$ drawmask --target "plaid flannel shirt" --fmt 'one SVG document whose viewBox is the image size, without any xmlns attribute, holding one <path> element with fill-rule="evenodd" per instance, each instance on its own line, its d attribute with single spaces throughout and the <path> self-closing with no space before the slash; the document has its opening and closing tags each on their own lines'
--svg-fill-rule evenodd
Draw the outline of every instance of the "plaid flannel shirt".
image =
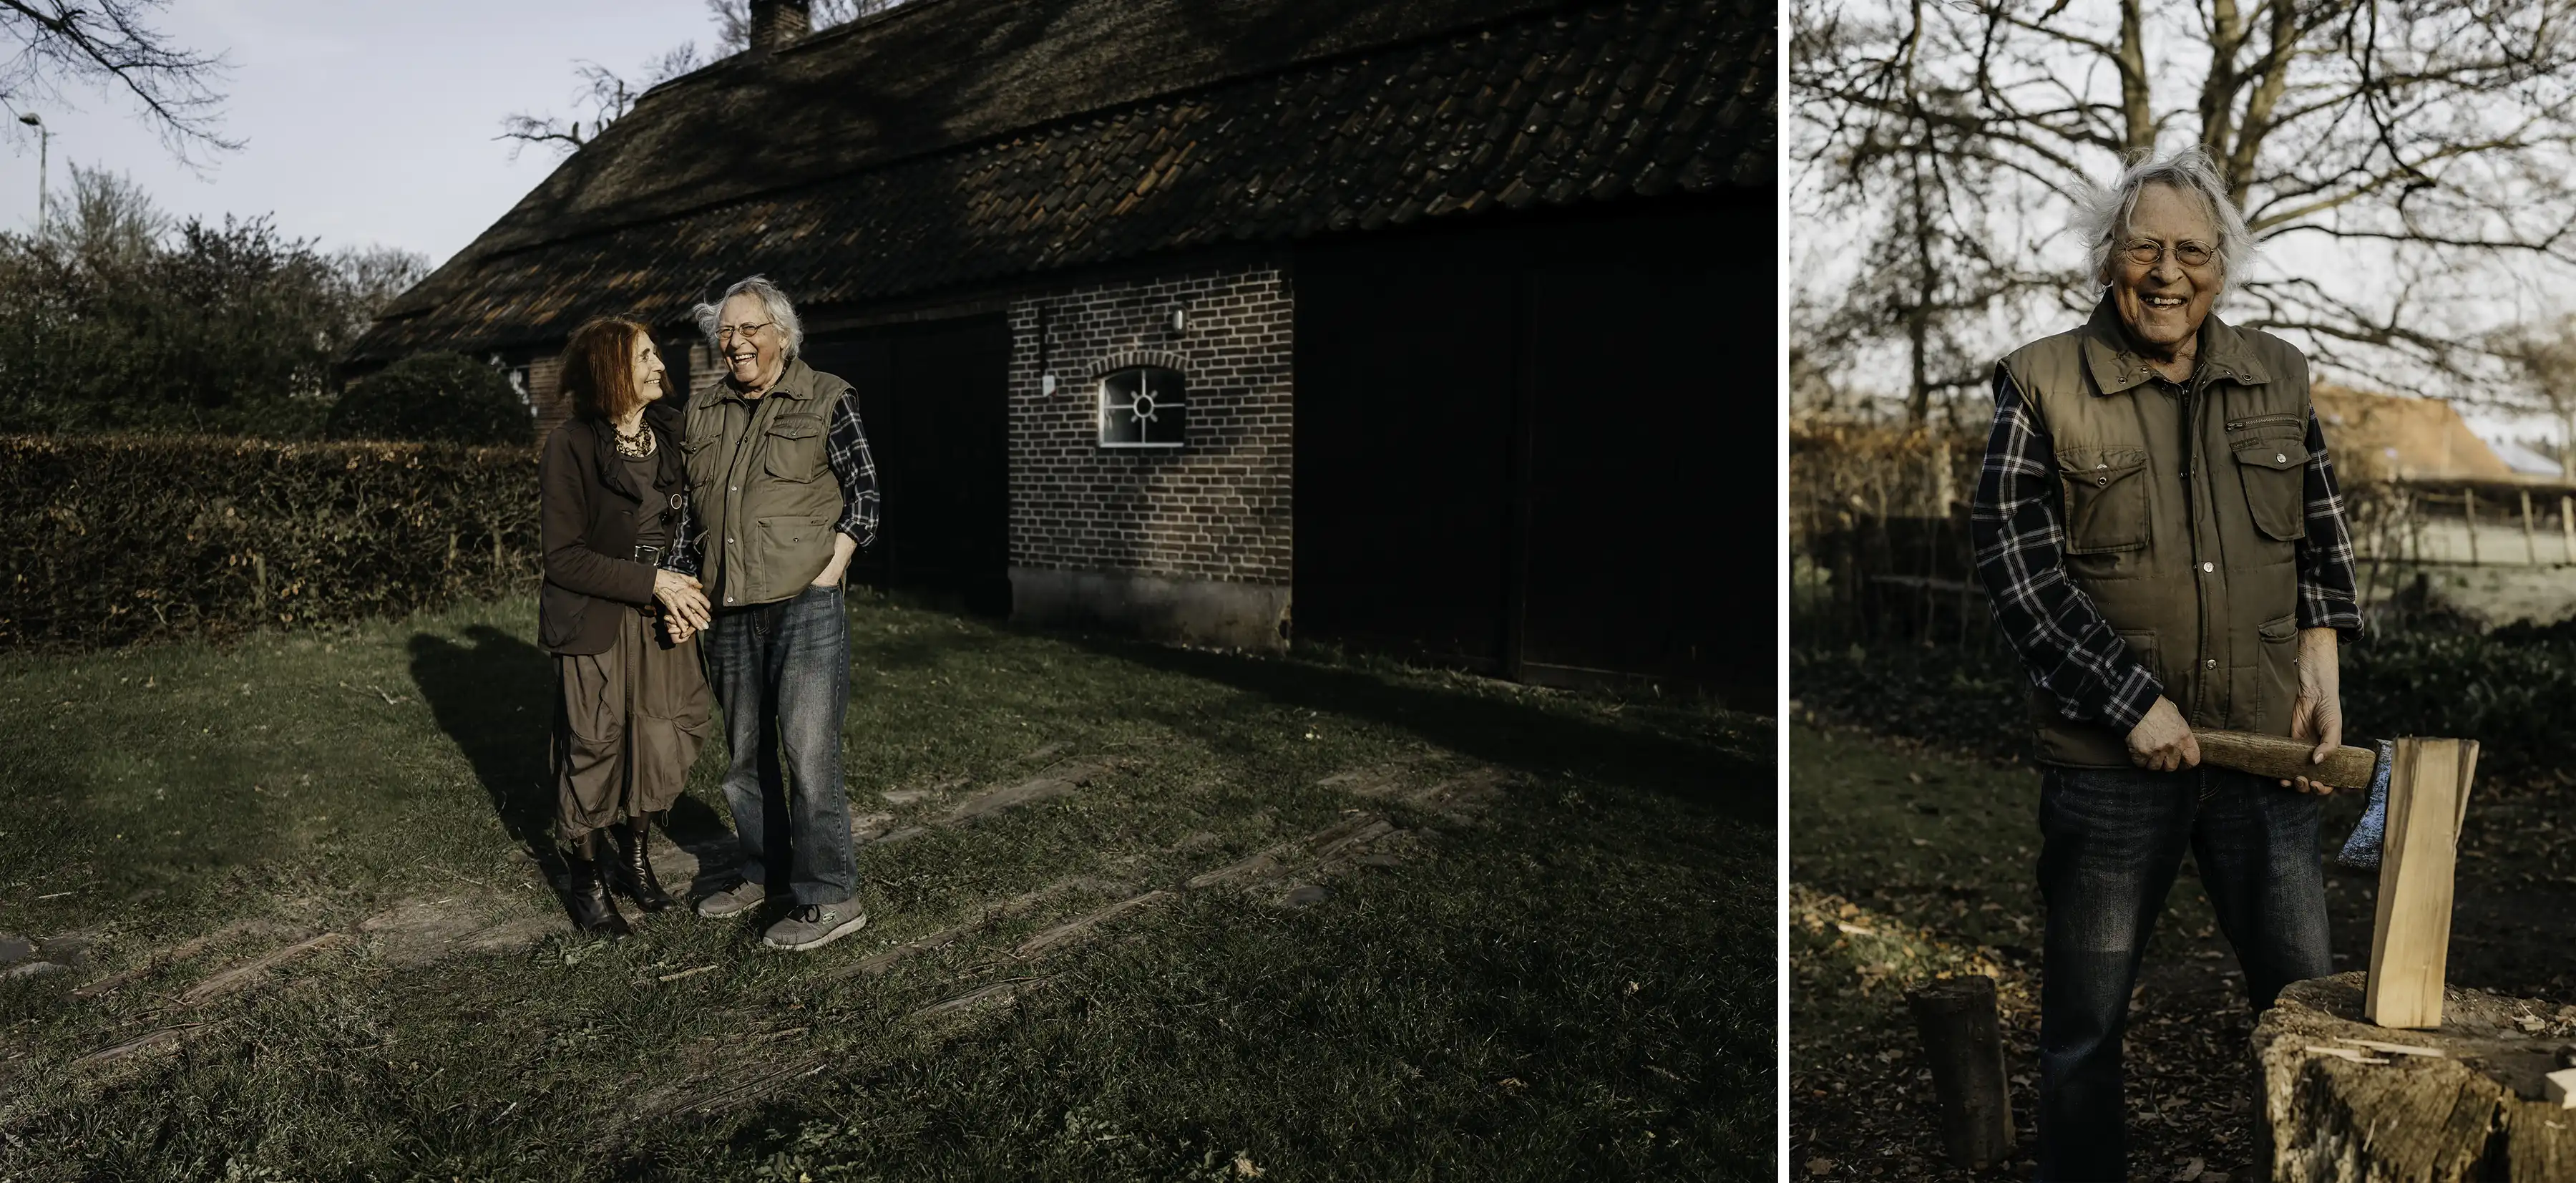
<svg viewBox="0 0 2576 1183">
<path fill-rule="evenodd" d="M 2062 497 L 2053 445 L 2045 425 L 2002 366 L 1994 379 L 1996 415 L 1972 508 L 1971 534 L 1978 577 L 1987 590 L 1994 618 L 2036 685 L 2052 694 L 2066 719 L 2101 722 L 2124 732 L 2138 723 L 2165 688 L 2132 654 L 2091 600 L 2065 571 Z M 2355 595 L 2354 554 L 2320 424 L 2311 409 L 2305 442 L 2311 456 L 2303 480 L 2306 536 L 2296 544 L 2299 627 L 2334 627 L 2346 640 L 2358 635 L 2362 624 Z"/>
<path fill-rule="evenodd" d="M 848 387 L 834 405 L 827 428 L 826 460 L 845 497 L 845 508 L 835 525 L 835 531 L 852 539 L 862 551 L 874 544 L 878 527 L 880 498 L 876 469 L 860 417 L 858 392 Z"/>
<path fill-rule="evenodd" d="M 878 532 L 880 497 L 876 469 L 860 417 L 858 393 L 851 387 L 833 405 L 826 431 L 826 462 L 843 492 L 846 506 L 834 526 L 835 531 L 851 538 L 862 552 L 874 544 Z M 696 577 L 700 574 L 699 541 L 692 507 L 685 506 L 673 536 L 678 540 L 661 566 Z"/>
<path fill-rule="evenodd" d="M 677 513 L 669 522 L 669 536 L 673 541 L 665 550 L 658 567 L 694 577 L 700 575 L 699 564 L 694 540 L 695 524 L 690 498 L 682 495 Z"/>
</svg>

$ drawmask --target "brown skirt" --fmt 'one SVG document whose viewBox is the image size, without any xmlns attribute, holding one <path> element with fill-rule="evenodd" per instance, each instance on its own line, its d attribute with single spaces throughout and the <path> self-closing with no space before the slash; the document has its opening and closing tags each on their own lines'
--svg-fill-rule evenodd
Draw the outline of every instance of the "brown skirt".
<svg viewBox="0 0 2576 1183">
<path fill-rule="evenodd" d="M 616 644 L 599 655 L 557 655 L 558 707 L 551 748 L 558 792 L 557 823 L 560 837 L 570 844 L 624 819 L 665 810 L 678 798 L 688 772 L 712 730 L 712 700 L 695 639 L 672 646 L 656 623 L 632 607 L 623 609 Z"/>
</svg>

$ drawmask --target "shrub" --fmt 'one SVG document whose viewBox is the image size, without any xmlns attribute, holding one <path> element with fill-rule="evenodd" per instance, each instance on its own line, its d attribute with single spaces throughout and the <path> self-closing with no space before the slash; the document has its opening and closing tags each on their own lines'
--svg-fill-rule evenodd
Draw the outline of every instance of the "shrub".
<svg viewBox="0 0 2576 1183">
<path fill-rule="evenodd" d="M 183 634 L 229 634 L 265 625 L 297 625 L 393 615 L 530 587 L 538 576 L 537 457 L 533 450 L 410 444 L 283 444 L 221 439 L 118 436 L 0 437 L 0 524 L 11 538 L 7 596 L 0 598 L 0 647 L 110 645 Z"/>
<path fill-rule="evenodd" d="M 409 356 L 351 384 L 332 409 L 325 431 L 331 438 L 448 443 L 471 445 L 527 445 L 533 441 L 534 419 L 528 403 L 496 368 L 455 353 L 433 352 Z"/>
<path fill-rule="evenodd" d="M 75 167 L 74 182 L 41 236 L 0 232 L 0 432 L 157 432 L 313 439 L 331 405 L 332 365 L 388 298 L 425 270 L 425 260 L 393 251 L 323 254 L 311 242 L 287 237 L 265 218 L 172 221 L 131 180 Z"/>
</svg>

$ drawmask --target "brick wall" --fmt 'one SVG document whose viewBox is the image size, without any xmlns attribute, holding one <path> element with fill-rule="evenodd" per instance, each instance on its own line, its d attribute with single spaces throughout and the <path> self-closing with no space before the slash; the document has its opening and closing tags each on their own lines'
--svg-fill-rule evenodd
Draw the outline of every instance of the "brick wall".
<svg viewBox="0 0 2576 1183">
<path fill-rule="evenodd" d="M 564 397 L 561 390 L 561 360 L 558 352 L 546 352 L 529 356 L 525 361 L 527 387 L 537 422 L 536 438 L 540 444 L 563 422 L 571 416 L 570 399 Z"/>
<path fill-rule="evenodd" d="M 1277 266 L 1255 266 L 1068 289 L 1014 302 L 1008 311 L 1014 337 L 1010 374 L 1011 563 L 1022 568 L 1105 571 L 1280 586 L 1291 583 L 1291 289 Z M 1106 450 L 1098 444 L 1098 377 L 1113 367 L 1141 362 L 1169 365 L 1186 375 L 1186 445 L 1180 449 Z M 1187 313 L 1186 329 L 1168 328 L 1174 309 Z M 1052 395 L 1043 388 L 1046 373 L 1057 379 Z"/>
</svg>

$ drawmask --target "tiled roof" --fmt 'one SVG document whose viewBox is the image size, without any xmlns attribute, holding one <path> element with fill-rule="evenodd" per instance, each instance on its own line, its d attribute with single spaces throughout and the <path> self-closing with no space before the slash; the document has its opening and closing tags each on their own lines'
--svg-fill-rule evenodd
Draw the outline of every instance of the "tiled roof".
<svg viewBox="0 0 2576 1183">
<path fill-rule="evenodd" d="M 911 295 L 1022 273 L 1241 241 L 1277 240 L 1512 209 L 1772 185 L 1775 125 L 1773 8 L 1725 0 L 1631 0 L 1530 9 L 1528 0 L 1480 0 L 1486 20 L 1464 19 L 1478 4 L 1449 0 L 1450 27 L 1395 43 L 1306 58 L 1251 72 L 1189 71 L 1218 79 L 946 144 L 921 127 L 902 133 L 920 150 L 894 155 L 864 143 L 841 147 L 837 174 L 807 145 L 780 174 L 805 179 L 749 194 L 685 204 L 690 187 L 583 185 L 581 178 L 648 171 L 673 122 L 724 107 L 724 95 L 766 75 L 751 61 L 658 92 L 565 165 L 582 177 L 549 181 L 479 241 L 398 302 L 353 351 L 356 359 L 386 359 L 427 347 L 482 348 L 558 340 L 584 317 L 615 311 L 671 323 L 723 281 L 761 271 L 810 307 Z M 977 0 L 916 0 L 927 19 L 965 20 Z M 847 115 L 844 137 L 858 142 L 883 121 Z M 1269 0 L 1310 16 L 1324 0 Z M 1130 42 L 1151 46 L 1154 37 L 1130 28 Z M 945 127 L 974 124 L 952 112 Z"/>
</svg>

